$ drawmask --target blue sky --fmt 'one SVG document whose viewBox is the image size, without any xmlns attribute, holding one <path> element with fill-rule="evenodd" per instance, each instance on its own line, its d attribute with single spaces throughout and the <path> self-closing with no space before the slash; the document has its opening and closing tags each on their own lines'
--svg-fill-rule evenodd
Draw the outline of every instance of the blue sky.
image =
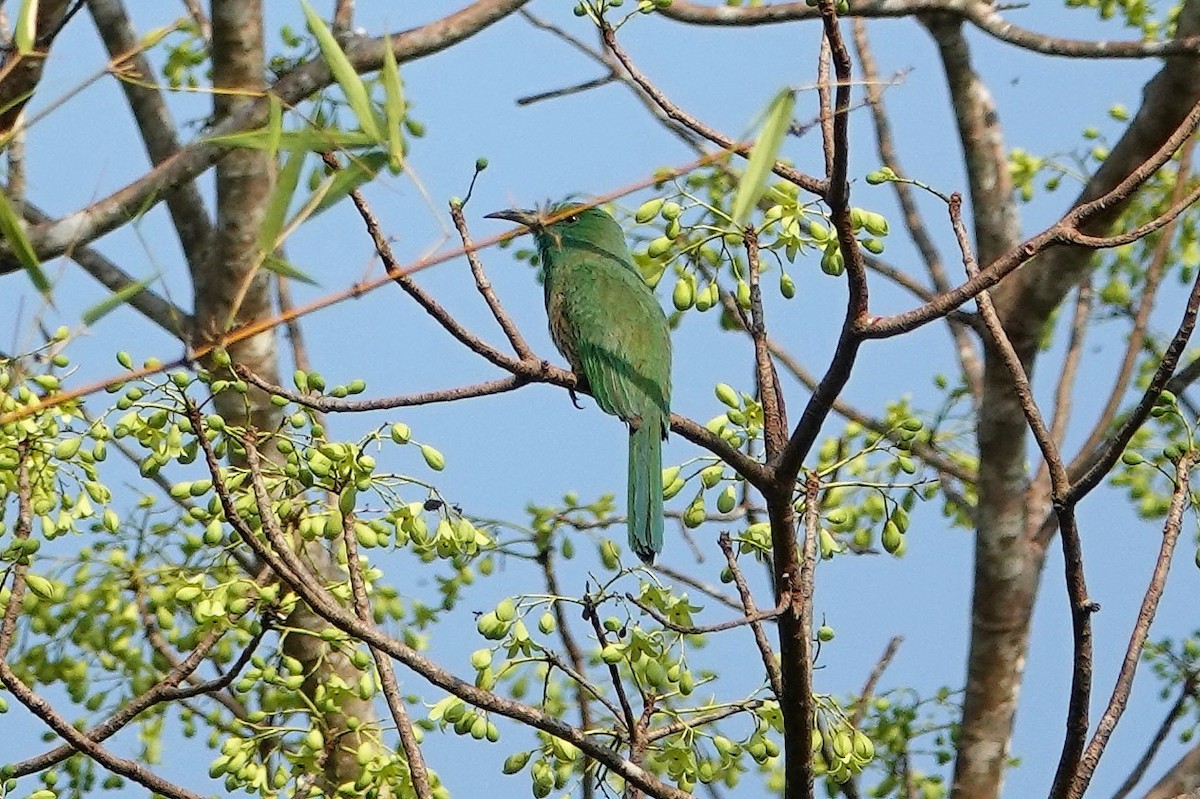
<svg viewBox="0 0 1200 799">
<path fill-rule="evenodd" d="M 402 67 L 408 97 L 429 134 L 410 149 L 411 176 L 386 176 L 366 192 L 403 262 L 454 244 L 444 206 L 449 197 L 464 194 L 477 156 L 491 160 L 466 211 L 477 239 L 504 229 L 483 213 L 574 193 L 600 194 L 692 158 L 620 85 L 518 108 L 513 99 L 595 78 L 601 69 L 566 45 L 515 16 L 451 50 Z M 587 400 L 578 412 L 560 390 L 535 385 L 514 393 L 443 406 L 332 420 L 332 431 L 348 438 L 386 421 L 402 420 L 446 455 L 447 469 L 433 480 L 471 515 L 524 521 L 527 501 L 551 503 L 570 489 L 589 499 L 609 490 L 623 494 L 626 435 Z M 883 684 L 929 690 L 962 682 L 970 593 L 971 537 L 946 528 L 935 507 L 916 512 L 906 558 L 840 558 L 820 567 L 817 610 L 839 633 L 823 652 L 817 690 L 841 694 L 858 689 L 891 634 L 907 638 Z M 820 29 L 813 24 L 712 31 L 653 18 L 638 18 L 621 30 L 621 40 L 642 68 L 670 97 L 697 116 L 732 135 L 743 136 L 772 95 L 785 85 L 799 87 L 798 119 L 815 113 L 814 67 Z M 361 299 L 342 303 L 304 321 L 312 359 L 332 384 L 363 377 L 373 397 L 476 382 L 498 375 L 443 334 L 401 292 L 387 286 Z M 1142 83 L 1158 68 L 1157 62 L 1087 62 L 1032 56 L 972 31 L 975 60 L 995 94 L 1009 145 L 1048 155 L 1084 147 L 1079 131 L 1092 124 L 1114 139 L 1121 127 L 1106 116 L 1111 103 L 1136 108 Z M 72 211 L 139 176 L 147 166 L 115 82 L 101 79 L 43 119 L 30 135 L 29 196 L 52 215 Z M 907 172 L 945 192 L 965 189 L 959 148 L 931 40 L 914 22 L 885 20 L 869 26 L 882 74 L 906 73 L 885 95 Z M 1118 499 L 1098 494 L 1080 508 L 1089 588 L 1104 610 L 1096 616 L 1095 718 L 1106 700 L 1158 545 L 1159 526 L 1139 522 Z M 1070 673 L 1070 626 L 1057 542 L 1043 579 L 1013 752 L 1024 764 L 1009 774 L 1005 796 L 1030 796 L 1047 790 L 1058 758 Z M 848 389 L 847 397 L 868 413 L 881 413 L 887 401 L 908 393 L 919 410 L 934 407 L 933 375 L 953 372 L 952 353 L 943 330 L 932 325 L 903 338 L 867 345 Z M 675 335 L 674 410 L 703 421 L 721 411 L 711 389 L 720 380 L 749 391 L 748 346 L 736 337 L 714 333 L 714 317 L 690 314 Z M 300 231 L 287 247 L 293 262 L 321 283 L 297 292 L 306 300 L 348 287 L 374 265 L 369 240 L 345 205 Z M 820 373 L 832 353 L 844 288 L 810 261 L 796 263 L 797 300 L 771 303 L 771 330 Z M 114 350 L 129 349 L 137 359 L 178 357 L 179 345 L 125 309 L 105 318 L 70 348 L 82 382 L 115 374 Z M 135 226 L 101 239 L 98 248 L 138 277 L 159 272 L 175 301 L 188 307 L 191 288 L 161 207 Z M 540 355 L 560 363 L 545 331 L 541 294 L 529 269 L 501 251 L 489 251 L 484 260 L 497 292 Z M 1114 790 L 1164 713 L 1153 681 L 1141 674 L 1128 713 L 1096 778 L 1097 794 Z M 56 45 L 34 112 L 102 68 L 106 60 L 84 13 Z M 435 639 L 433 651 L 467 673 L 465 654 L 481 645 L 468 615 L 521 588 L 518 567 L 513 578 L 483 584 Z M 491 342 L 501 342 L 460 258 L 421 274 L 420 281 Z M 1091 338 L 1073 435 L 1082 437 L 1120 354 L 1123 331 L 1109 324 Z M 1191 633 L 1200 578 L 1191 564 L 1191 522 L 1159 615 L 1155 635 Z M 1127 38 L 1119 23 L 1099 23 L 1093 14 L 1042 3 L 1006 12 L 1013 22 L 1040 31 L 1082 37 Z M 461 796 L 484 784 L 502 796 L 527 796 L 524 779 L 497 782 L 482 770 L 453 768 L 465 745 L 452 737 L 431 746 L 431 764 Z M 868 118 L 859 112 L 852 120 L 854 203 L 892 215 L 889 191 L 860 180 L 877 165 Z M 21 275 L 10 275 L 0 296 L 1 345 L 19 351 L 33 305 Z M 50 327 L 72 322 L 104 292 L 71 264 L 63 267 Z M 445 10 L 360 2 L 358 23 L 370 31 L 409 29 Z M 1069 186 L 1022 209 L 1024 229 L 1029 235 L 1053 221 L 1074 194 Z M 696 566 L 681 541 L 668 540 L 666 562 L 714 576 L 715 528 L 700 533 L 709 561 Z M 529 7 L 589 42 L 595 36 L 564 2 L 540 0 Z M 166 764 L 164 771 L 203 792 L 205 755 Z M 786 154 L 809 172 L 820 163 L 819 141 L 811 136 L 787 143 Z M 921 274 L 894 215 L 887 257 Z M 178 123 L 199 123 L 207 111 L 207 97 L 174 98 Z M 164 3 L 137 9 L 139 30 L 170 22 L 179 6 Z M 875 282 L 874 313 L 899 312 L 913 301 Z M 953 239 L 935 204 L 924 204 L 944 255 L 953 255 Z M 402 451 L 387 467 L 431 479 L 415 451 Z M 272 1 L 270 27 L 300 19 L 297 3 Z M 667 464 L 703 453 L 675 436 L 666 450 Z M 500 760 L 516 746 L 472 747 L 470 756 Z M 1160 770 L 1185 750 L 1173 740 L 1157 765 Z M 789 383 L 790 407 L 801 408 L 807 395 Z M 1165 291 L 1162 314 L 1172 320 L 1180 311 Z M 736 670 L 738 660 L 715 658 L 715 666 Z M 1043 367 L 1043 378 L 1056 372 L 1053 352 Z M 582 591 L 581 571 L 567 590 Z M 17 757 L 39 750 L 32 739 Z M 396 565 L 395 580 L 412 579 Z"/>
</svg>

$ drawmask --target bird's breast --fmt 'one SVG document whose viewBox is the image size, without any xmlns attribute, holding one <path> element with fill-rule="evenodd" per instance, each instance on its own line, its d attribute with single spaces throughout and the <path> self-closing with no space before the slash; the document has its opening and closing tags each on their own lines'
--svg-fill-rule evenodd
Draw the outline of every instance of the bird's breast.
<svg viewBox="0 0 1200 799">
<path fill-rule="evenodd" d="M 577 373 L 581 371 L 580 363 L 576 354 L 575 337 L 575 331 L 566 311 L 566 305 L 562 290 L 552 290 L 547 293 L 546 302 L 549 331 L 553 342 L 556 347 Z"/>
</svg>

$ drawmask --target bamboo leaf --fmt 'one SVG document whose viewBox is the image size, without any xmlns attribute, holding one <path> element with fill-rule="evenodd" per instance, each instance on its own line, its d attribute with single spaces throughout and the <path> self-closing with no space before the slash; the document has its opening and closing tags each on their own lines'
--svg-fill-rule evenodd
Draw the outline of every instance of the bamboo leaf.
<svg viewBox="0 0 1200 799">
<path fill-rule="evenodd" d="M 361 149 L 379 144 L 376 139 L 360 131 L 343 131 L 308 127 L 294 131 L 277 132 L 268 127 L 211 137 L 208 141 L 220 145 L 272 151 L 289 151 L 322 152 L 339 149 Z"/>
<path fill-rule="evenodd" d="M 259 233 L 258 246 L 263 253 L 268 254 L 272 252 L 279 246 L 281 239 L 280 235 L 300 177 L 302 167 L 308 153 L 296 151 L 289 154 L 277 177 L 276 183 L 264 215 L 264 219 Z"/>
<path fill-rule="evenodd" d="M 795 101 L 795 93 L 786 87 L 775 96 L 766 112 L 763 124 L 752 150 L 734 198 L 731 215 L 734 225 L 740 227 L 745 224 L 750 212 L 764 192 L 767 180 L 775 163 L 785 135 L 791 122 Z"/>
<path fill-rule="evenodd" d="M 312 210 L 312 216 L 321 213 L 349 194 L 355 189 L 373 179 L 381 168 L 389 162 L 389 154 L 381 151 L 372 151 L 353 158 L 347 166 L 333 175 L 323 196 Z"/>
<path fill-rule="evenodd" d="M 278 275 L 311 285 L 319 285 L 314 279 L 285 260 L 273 255 L 269 255 L 264 260 L 261 267 Z"/>
<path fill-rule="evenodd" d="M 344 92 L 348 104 L 357 117 L 359 125 L 363 132 L 371 136 L 374 142 L 381 143 L 381 138 L 365 84 L 352 65 L 329 28 L 306 0 L 300 0 L 309 28 L 316 38 L 323 57 L 329 67 L 334 78 Z"/>
<path fill-rule="evenodd" d="M 384 63 L 381 72 L 385 93 L 385 124 L 387 137 L 389 160 L 389 167 L 393 173 L 399 172 L 403 164 L 404 153 L 401 129 L 406 110 L 398 66 L 391 46 L 390 37 L 384 36 Z"/>
<path fill-rule="evenodd" d="M 131 284 L 111 294 L 103 300 L 84 311 L 82 315 L 82 322 L 89 327 L 116 308 L 126 303 L 133 297 L 145 289 L 158 278 L 158 274 Z"/>
<path fill-rule="evenodd" d="M 40 265 L 40 261 L 27 234 L 23 221 L 18 215 L 7 194 L 0 190 L 0 235 L 10 246 L 14 255 L 28 274 L 35 288 L 45 297 L 49 297 L 51 285 Z"/>
<path fill-rule="evenodd" d="M 23 0 L 18 13 L 16 26 L 14 32 L 14 41 L 19 54 L 28 55 L 33 52 L 36 42 L 36 29 L 39 0 Z"/>
<path fill-rule="evenodd" d="M 268 150 L 273 158 L 278 152 L 283 132 L 282 117 L 282 104 L 278 96 L 273 93 L 268 93 L 269 105 L 269 115 L 266 130 L 268 134 Z"/>
</svg>

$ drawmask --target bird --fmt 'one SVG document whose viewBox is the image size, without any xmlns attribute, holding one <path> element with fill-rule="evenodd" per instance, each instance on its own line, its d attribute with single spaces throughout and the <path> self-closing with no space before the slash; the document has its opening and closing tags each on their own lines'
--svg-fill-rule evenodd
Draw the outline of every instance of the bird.
<svg viewBox="0 0 1200 799">
<path fill-rule="evenodd" d="M 670 421 L 671 373 L 671 345 L 668 321 L 654 293 L 634 263 L 621 227 L 604 209 L 573 204 L 555 204 L 542 210 L 510 209 L 486 215 L 524 225 L 534 235 L 543 272 L 545 306 L 552 341 L 588 390 L 601 410 L 626 422 L 629 432 L 627 512 L 628 541 L 632 550 L 648 565 L 663 548 L 662 442 L 667 437 Z"/>
</svg>

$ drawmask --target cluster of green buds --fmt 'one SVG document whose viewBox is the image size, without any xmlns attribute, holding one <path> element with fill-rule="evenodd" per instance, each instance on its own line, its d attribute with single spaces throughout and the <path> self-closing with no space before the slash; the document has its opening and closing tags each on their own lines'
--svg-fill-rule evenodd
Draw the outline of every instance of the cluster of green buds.
<svg viewBox="0 0 1200 799">
<path fill-rule="evenodd" d="M 539 799 L 548 795 L 552 790 L 564 788 L 574 774 L 576 765 L 582 758 L 582 752 L 573 744 L 539 731 L 538 736 L 542 741 L 541 749 L 522 751 L 512 754 L 504 761 L 502 772 L 507 775 L 515 774 L 526 768 L 532 760 L 530 771 L 532 794 Z"/>
<path fill-rule="evenodd" d="M 486 740 L 496 743 L 500 738 L 499 727 L 484 713 L 480 713 L 473 707 L 455 696 L 449 696 L 436 703 L 430 710 L 428 717 L 429 721 L 440 725 L 442 729 L 451 729 L 457 734 L 463 736 L 468 735 L 476 740 Z"/>
<path fill-rule="evenodd" d="M 585 0 L 576 4 L 573 9 L 574 15 L 578 17 L 591 17 L 598 20 L 603 13 L 610 9 L 621 8 L 626 0 Z M 638 0 L 636 13 L 648 14 L 670 6 L 673 0 Z"/>
<path fill-rule="evenodd" d="M 824 774 L 835 783 L 841 784 L 858 774 L 874 759 L 875 749 L 871 740 L 866 734 L 850 725 L 848 721 L 841 717 L 831 720 L 821 713 L 812 733 L 812 743 L 814 770 L 819 774 Z"/>
<path fill-rule="evenodd" d="M 749 438 L 755 438 L 761 433 L 764 420 L 762 407 L 753 396 L 745 392 L 739 392 L 727 384 L 722 383 L 715 385 L 714 392 L 716 397 L 721 404 L 726 406 L 727 410 L 706 422 L 706 429 L 720 437 L 734 447 L 739 447 Z"/>
</svg>

